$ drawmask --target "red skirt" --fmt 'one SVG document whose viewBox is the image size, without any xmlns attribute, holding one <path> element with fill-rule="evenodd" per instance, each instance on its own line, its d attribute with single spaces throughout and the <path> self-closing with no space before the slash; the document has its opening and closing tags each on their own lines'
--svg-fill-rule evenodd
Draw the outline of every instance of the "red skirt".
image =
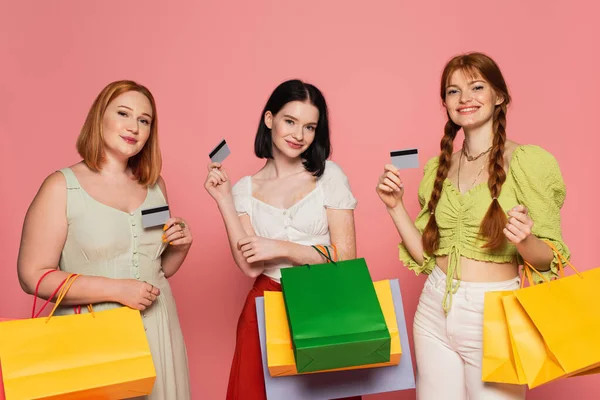
<svg viewBox="0 0 600 400">
<path fill-rule="evenodd" d="M 247 297 L 238 322 L 237 330 L 236 345 L 230 373 L 226 400 L 266 400 L 266 392 L 263 371 L 255 301 L 256 297 L 262 297 L 265 291 L 281 291 L 281 285 L 262 274 L 256 280 Z M 346 399 L 349 400 L 361 400 L 360 396 Z"/>
</svg>

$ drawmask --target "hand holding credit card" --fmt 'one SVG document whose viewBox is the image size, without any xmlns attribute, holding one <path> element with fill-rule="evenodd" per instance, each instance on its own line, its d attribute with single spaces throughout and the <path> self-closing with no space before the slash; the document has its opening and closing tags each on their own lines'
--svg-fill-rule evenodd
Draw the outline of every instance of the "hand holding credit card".
<svg viewBox="0 0 600 400">
<path fill-rule="evenodd" d="M 407 149 L 396 151 L 390 152 L 391 162 L 397 169 L 402 169 L 419 168 L 418 153 L 418 149 L 415 148 L 411 149 Z"/>
<path fill-rule="evenodd" d="M 224 138 L 209 154 L 209 156 L 212 162 L 216 162 L 221 163 L 231 154 L 230 150 Z"/>
</svg>

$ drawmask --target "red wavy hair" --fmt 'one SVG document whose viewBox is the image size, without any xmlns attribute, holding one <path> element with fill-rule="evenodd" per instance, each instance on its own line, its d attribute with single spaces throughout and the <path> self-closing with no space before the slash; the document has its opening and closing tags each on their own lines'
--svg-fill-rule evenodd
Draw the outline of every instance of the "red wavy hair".
<svg viewBox="0 0 600 400">
<path fill-rule="evenodd" d="M 158 119 L 155 101 L 150 91 L 144 86 L 129 80 L 122 80 L 110 83 L 99 93 L 89 111 L 77 141 L 76 147 L 87 166 L 94 171 L 99 171 L 105 161 L 104 150 L 104 143 L 102 133 L 102 123 L 107 106 L 117 97 L 125 92 L 136 91 L 147 97 L 151 104 L 152 110 L 152 120 L 149 138 L 140 152 L 129 160 L 129 166 L 141 185 L 152 185 L 156 183 L 160 175 L 162 160 L 158 140 Z"/>
</svg>

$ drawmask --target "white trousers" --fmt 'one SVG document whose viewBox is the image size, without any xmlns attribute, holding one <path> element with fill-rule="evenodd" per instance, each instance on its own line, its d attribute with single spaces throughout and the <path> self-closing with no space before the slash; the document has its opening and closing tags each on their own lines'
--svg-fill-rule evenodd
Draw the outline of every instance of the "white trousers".
<svg viewBox="0 0 600 400">
<path fill-rule="evenodd" d="M 445 315 L 442 305 L 446 284 L 446 274 L 436 266 L 425 283 L 414 319 L 414 337 L 417 368 L 417 400 L 520 400 L 525 399 L 526 386 L 482 382 L 483 312 L 485 291 L 511 290 L 519 288 L 520 281 L 518 277 L 504 282 L 461 282 L 458 291 L 453 295 L 451 311 Z"/>
</svg>

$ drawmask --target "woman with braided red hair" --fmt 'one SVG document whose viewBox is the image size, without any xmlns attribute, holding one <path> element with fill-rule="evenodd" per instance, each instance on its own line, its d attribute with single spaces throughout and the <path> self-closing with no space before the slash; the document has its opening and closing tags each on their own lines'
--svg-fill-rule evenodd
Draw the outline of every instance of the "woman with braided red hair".
<svg viewBox="0 0 600 400">
<path fill-rule="evenodd" d="M 414 321 L 414 334 L 417 369 L 417 398 L 421 400 L 486 399 L 525 399 L 525 387 L 516 385 L 482 383 L 482 340 L 484 293 L 493 290 L 510 290 L 520 287 L 519 267 L 525 259 L 549 279 L 557 274 L 557 259 L 544 240 L 552 242 L 567 258 L 570 252 L 562 239 L 560 212 L 565 198 L 566 190 L 558 164 L 552 155 L 538 146 L 518 144 L 506 138 L 506 117 L 510 96 L 500 69 L 492 59 L 482 53 L 470 53 L 454 57 L 446 65 L 441 78 L 441 97 L 448 116 L 439 156 L 427 161 L 418 193 L 421 210 L 413 224 L 403 204 L 404 189 L 398 169 L 387 164 L 376 188 L 403 240 L 399 247 L 400 260 L 417 274 L 423 273 L 429 275 L 422 292 Z M 461 128 L 464 134 L 463 148 L 454 153 L 454 141 Z"/>
</svg>

